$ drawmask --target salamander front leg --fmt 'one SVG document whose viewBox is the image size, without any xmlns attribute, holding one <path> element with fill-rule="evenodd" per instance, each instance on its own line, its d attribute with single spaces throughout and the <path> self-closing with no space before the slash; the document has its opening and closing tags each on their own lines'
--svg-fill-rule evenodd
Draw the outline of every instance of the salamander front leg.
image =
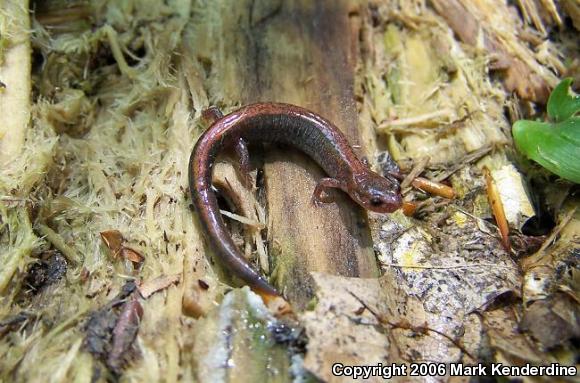
<svg viewBox="0 0 580 383">
<path fill-rule="evenodd" d="M 202 111 L 202 118 L 207 122 L 205 123 L 211 124 L 220 119 L 223 117 L 223 113 L 220 111 L 218 107 L 215 106 L 211 106 L 206 109 Z"/>
<path fill-rule="evenodd" d="M 239 167 L 238 171 L 240 176 L 246 187 L 251 188 L 252 186 L 252 179 L 250 175 L 251 168 L 250 163 L 250 157 L 247 145 L 245 141 L 241 138 L 239 138 L 235 145 L 235 151 L 238 158 Z"/>
<path fill-rule="evenodd" d="M 314 191 L 311 199 L 311 203 L 318 207 L 322 203 L 330 203 L 334 202 L 334 198 L 329 194 L 327 189 L 334 188 L 339 188 L 342 186 L 338 180 L 331 178 L 322 178 L 318 183 Z"/>
</svg>

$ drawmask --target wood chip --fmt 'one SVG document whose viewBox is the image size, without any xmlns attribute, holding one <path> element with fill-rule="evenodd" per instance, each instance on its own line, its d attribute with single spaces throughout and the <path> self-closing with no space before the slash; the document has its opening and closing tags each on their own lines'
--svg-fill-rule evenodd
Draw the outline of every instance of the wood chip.
<svg viewBox="0 0 580 383">
<path fill-rule="evenodd" d="M 109 230 L 107 231 L 100 232 L 101 238 L 106 247 L 111 251 L 111 255 L 115 258 L 117 258 L 121 252 L 121 247 L 124 239 L 120 231 L 116 230 Z"/>
<path fill-rule="evenodd" d="M 182 274 L 175 274 L 169 275 L 161 276 L 149 281 L 141 283 L 138 288 L 142 296 L 146 299 L 155 293 L 159 291 L 168 287 L 173 284 L 177 284 L 180 280 Z"/>
<path fill-rule="evenodd" d="M 135 250 L 127 247 L 122 246 L 121 251 L 120 250 L 121 256 L 125 259 L 127 259 L 134 263 L 139 264 L 143 262 L 144 260 L 144 256 Z"/>
</svg>

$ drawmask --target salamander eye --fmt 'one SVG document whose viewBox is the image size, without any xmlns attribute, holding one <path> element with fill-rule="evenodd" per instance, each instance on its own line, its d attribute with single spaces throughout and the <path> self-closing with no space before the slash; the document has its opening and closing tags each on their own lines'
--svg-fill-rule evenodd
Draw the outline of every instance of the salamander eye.
<svg viewBox="0 0 580 383">
<path fill-rule="evenodd" d="M 381 200 L 380 196 L 372 196 L 370 200 L 370 204 L 373 206 L 378 206 L 382 205 L 382 198 Z"/>
</svg>

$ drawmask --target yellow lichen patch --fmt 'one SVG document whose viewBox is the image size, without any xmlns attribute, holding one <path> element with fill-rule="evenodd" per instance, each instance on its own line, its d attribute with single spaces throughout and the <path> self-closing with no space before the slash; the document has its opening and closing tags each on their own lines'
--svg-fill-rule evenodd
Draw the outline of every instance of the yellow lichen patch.
<svg viewBox="0 0 580 383">
<path fill-rule="evenodd" d="M 400 255 L 400 266 L 404 268 L 412 268 L 417 265 L 417 261 L 418 261 L 417 257 L 418 255 L 422 255 L 416 251 L 417 247 L 417 243 L 413 243 L 409 249 Z"/>
<path fill-rule="evenodd" d="M 461 212 L 455 212 L 452 217 L 454 221 L 459 227 L 463 227 L 465 225 L 469 218 L 467 215 Z"/>
</svg>

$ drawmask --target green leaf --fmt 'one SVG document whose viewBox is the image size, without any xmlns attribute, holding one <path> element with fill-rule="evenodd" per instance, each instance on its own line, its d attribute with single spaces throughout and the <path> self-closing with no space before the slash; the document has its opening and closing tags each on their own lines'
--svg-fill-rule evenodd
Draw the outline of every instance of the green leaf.
<svg viewBox="0 0 580 383">
<path fill-rule="evenodd" d="M 518 150 L 526 156 L 562 178 L 580 184 L 580 116 L 576 116 L 580 109 L 580 96 L 571 90 L 572 78 L 566 78 L 555 87 L 548 100 L 547 109 L 548 116 L 552 122 L 544 122 L 520 120 L 513 125 L 512 132 L 515 144 Z"/>
<path fill-rule="evenodd" d="M 576 94 L 571 88 L 573 80 L 572 78 L 567 78 L 563 80 L 555 87 L 550 96 L 547 105 L 547 109 L 548 115 L 552 121 L 557 122 L 563 121 L 571 117 L 580 111 L 580 95 Z"/>
<path fill-rule="evenodd" d="M 576 183 L 580 183 L 580 117 L 569 117 L 565 121 L 554 124 L 542 122 L 520 120 L 513 125 L 512 132 L 517 149 L 526 156 L 561 177 Z"/>
</svg>

